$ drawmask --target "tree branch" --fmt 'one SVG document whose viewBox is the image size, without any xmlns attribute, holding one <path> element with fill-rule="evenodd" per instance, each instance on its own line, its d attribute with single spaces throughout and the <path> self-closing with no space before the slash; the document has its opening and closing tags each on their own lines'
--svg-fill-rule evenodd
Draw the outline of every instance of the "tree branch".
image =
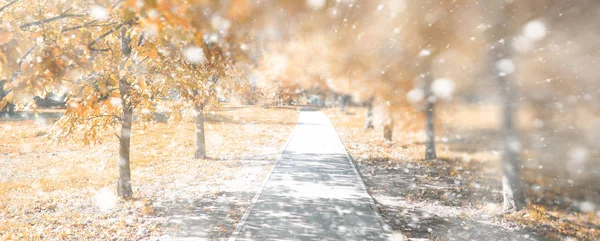
<svg viewBox="0 0 600 241">
<path fill-rule="evenodd" d="M 138 44 L 137 44 L 139 48 L 144 42 L 144 32 L 142 32 L 138 41 Z"/>
<path fill-rule="evenodd" d="M 4 11 L 5 9 L 9 7 L 13 4 L 19 1 L 20 0 L 14 0 L 5 5 L 1 7 L 0 8 L 0 13 Z"/>
<path fill-rule="evenodd" d="M 145 58 L 140 61 L 136 63 L 136 66 L 139 66 L 143 63 L 149 59 L 149 58 L 147 55 Z"/>
<path fill-rule="evenodd" d="M 88 26 L 93 23 L 97 22 L 97 20 L 93 20 L 90 22 L 88 22 L 82 25 L 66 28 L 61 30 L 61 33 L 67 32 L 73 30 L 74 30 Z"/>
<path fill-rule="evenodd" d="M 106 114 L 104 115 L 98 115 L 86 118 L 83 119 L 87 120 L 91 120 L 99 118 L 110 117 L 119 121 L 122 121 L 121 117 L 118 116 L 113 114 Z"/>
<path fill-rule="evenodd" d="M 71 10 L 71 8 L 69 8 L 58 16 L 46 19 L 33 22 L 27 23 L 20 25 L 21 30 L 22 29 L 25 29 L 29 27 L 39 25 L 50 22 L 58 20 L 65 18 L 76 17 L 82 17 L 85 15 L 81 14 L 68 14 L 67 12 Z"/>
<path fill-rule="evenodd" d="M 116 6 L 120 4 L 122 1 L 123 0 L 117 0 L 112 6 L 111 8 L 113 9 L 117 7 Z"/>
<path fill-rule="evenodd" d="M 17 62 L 17 71 L 14 72 L 9 81 L 9 83 L 11 83 L 15 80 L 18 75 L 22 73 L 22 71 L 21 66 L 24 59 L 28 57 L 28 56 L 37 46 L 38 45 L 33 45 L 35 46 L 30 47 L 24 54 Z"/>
<path fill-rule="evenodd" d="M 117 24 L 116 22 L 109 23 L 105 24 L 93 24 L 97 22 L 97 20 L 93 20 L 93 21 L 86 23 L 82 25 L 70 27 L 65 29 L 61 30 L 61 33 L 64 33 L 70 31 L 75 30 L 86 27 L 102 27 L 111 26 Z"/>
<path fill-rule="evenodd" d="M 102 40 L 107 36 L 118 30 L 124 26 L 129 24 L 130 25 L 137 21 L 137 18 L 134 18 L 133 20 L 126 22 L 120 24 L 111 29 L 98 37 L 88 44 L 88 49 L 90 49 L 92 51 L 99 51 L 104 52 L 109 51 L 109 48 L 101 49 L 97 49 L 93 46 Z"/>
</svg>

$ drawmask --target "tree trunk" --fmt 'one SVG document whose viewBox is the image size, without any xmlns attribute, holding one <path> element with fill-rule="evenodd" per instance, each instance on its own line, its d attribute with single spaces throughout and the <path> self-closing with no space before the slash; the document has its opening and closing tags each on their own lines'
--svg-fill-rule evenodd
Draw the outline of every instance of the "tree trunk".
<svg viewBox="0 0 600 241">
<path fill-rule="evenodd" d="M 384 139 L 391 142 L 392 140 L 394 124 L 393 119 L 390 115 L 387 120 L 385 122 L 383 130 L 384 132 Z"/>
<path fill-rule="evenodd" d="M 427 101 L 427 107 L 425 112 L 426 114 L 426 130 L 427 134 L 426 145 L 425 160 L 432 160 L 437 158 L 436 152 L 435 149 L 435 142 L 434 119 L 434 110 L 435 100 L 430 96 Z"/>
<path fill-rule="evenodd" d="M 490 42 L 495 43 L 491 51 L 490 59 L 494 61 L 490 64 L 494 75 L 499 84 L 503 110 L 502 117 L 503 147 L 502 161 L 503 209 L 504 212 L 513 212 L 521 209 L 526 205 L 521 182 L 519 157 L 520 155 L 520 145 L 514 122 L 516 106 L 515 97 L 516 89 L 512 86 L 511 77 L 514 73 L 504 73 L 499 69 L 493 67 L 500 61 L 504 59 L 511 61 L 513 57 L 512 48 L 513 28 L 510 18 L 507 14 L 508 9 L 505 2 L 499 1 L 485 1 L 482 6 L 488 8 L 485 10 L 496 14 L 491 16 L 494 22 L 491 30 L 489 34 Z"/>
<path fill-rule="evenodd" d="M 119 153 L 120 156 L 118 165 L 119 169 L 118 188 L 118 196 L 125 199 L 131 198 L 133 194 L 131 184 L 130 159 L 130 146 L 131 132 L 133 117 L 133 108 L 131 104 L 127 102 L 125 97 L 128 90 L 128 86 L 125 79 L 120 80 L 119 88 L 121 92 L 122 108 L 121 133 L 119 137 L 119 142 L 120 146 Z"/>
<path fill-rule="evenodd" d="M 374 129 L 373 118 L 373 99 L 371 99 L 367 101 L 367 112 L 365 120 L 365 128 L 368 129 Z"/>
<path fill-rule="evenodd" d="M 522 209 L 525 205 L 523 190 L 521 183 L 519 153 L 520 145 L 514 122 L 516 105 L 514 99 L 514 90 L 510 82 L 510 78 L 507 76 L 498 76 L 501 91 L 503 108 L 502 122 L 503 128 L 503 145 L 502 166 L 503 174 L 502 178 L 503 190 L 503 200 L 504 198 L 503 209 L 506 212 L 514 212 Z"/>
<path fill-rule="evenodd" d="M 335 108 L 337 97 L 337 96 L 335 93 L 333 94 L 332 95 L 330 108 Z"/>
<path fill-rule="evenodd" d="M 5 112 L 9 115 L 14 115 L 15 113 L 14 114 L 14 109 L 15 105 L 11 103 L 7 103 L 4 108 L 1 109 L 0 112 Z M 1 101 L 1 97 L 0 99 Z"/>
<path fill-rule="evenodd" d="M 345 113 L 346 111 L 346 107 L 349 101 L 350 97 L 346 95 L 342 95 L 341 100 L 341 111 Z"/>
<path fill-rule="evenodd" d="M 130 147 L 131 133 L 133 118 L 133 104 L 128 100 L 130 85 L 123 76 L 119 81 L 119 88 L 122 107 L 121 134 L 119 138 L 120 147 L 119 152 L 120 157 L 118 165 L 119 169 L 118 190 L 118 196 L 122 198 L 128 199 L 132 197 L 133 193 L 131 185 L 130 158 Z M 127 34 L 127 28 L 122 28 L 121 35 L 121 51 L 124 56 L 129 56 L 131 52 L 131 38 L 129 34 Z"/>
<path fill-rule="evenodd" d="M 204 107 L 202 106 L 196 106 L 196 121 L 195 119 L 196 125 L 196 131 L 195 129 L 196 134 L 195 151 L 194 157 L 195 159 L 206 158 L 206 152 L 205 133 L 204 124 L 205 120 L 204 115 Z"/>
<path fill-rule="evenodd" d="M 278 107 L 281 108 L 283 107 L 283 97 L 281 96 L 280 95 L 278 103 Z"/>
</svg>

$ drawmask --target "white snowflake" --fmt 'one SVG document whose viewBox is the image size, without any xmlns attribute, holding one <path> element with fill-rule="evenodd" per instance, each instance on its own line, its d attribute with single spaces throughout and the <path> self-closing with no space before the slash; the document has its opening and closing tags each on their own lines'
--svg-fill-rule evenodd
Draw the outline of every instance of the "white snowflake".
<svg viewBox="0 0 600 241">
<path fill-rule="evenodd" d="M 99 190 L 97 194 L 95 196 L 95 201 L 97 206 L 104 212 L 108 211 L 112 209 L 116 206 L 117 202 L 117 198 L 109 189 L 105 188 Z"/>
<path fill-rule="evenodd" d="M 427 49 L 423 49 L 419 52 L 419 56 L 427 56 L 431 55 L 431 51 Z"/>
<path fill-rule="evenodd" d="M 108 19 L 109 15 L 107 10 L 103 7 L 98 5 L 94 5 L 90 7 L 90 15 L 93 19 L 101 21 Z"/>
<path fill-rule="evenodd" d="M 122 102 L 122 100 L 121 99 L 116 97 L 112 97 L 111 99 L 110 97 L 110 104 L 115 107 L 120 106 Z"/>
<path fill-rule="evenodd" d="M 418 88 L 412 90 L 407 93 L 407 99 L 412 103 L 417 103 L 423 100 L 424 98 L 424 93 L 422 89 Z"/>
<path fill-rule="evenodd" d="M 589 153 L 587 149 L 583 147 L 579 146 L 571 149 L 568 154 L 569 155 L 569 159 L 567 163 L 567 170 L 572 173 L 579 173 L 584 167 L 584 165 L 587 161 L 589 157 Z"/>
<path fill-rule="evenodd" d="M 596 207 L 597 206 L 593 203 L 589 201 L 584 201 L 580 203 L 579 204 L 579 208 L 581 212 L 587 213 L 595 211 Z"/>
<path fill-rule="evenodd" d="M 541 21 L 537 20 L 534 20 L 529 22 L 524 26 L 523 31 L 523 35 L 528 38 L 532 40 L 539 40 L 543 39 L 546 35 L 547 33 L 547 29 L 545 24 Z"/>
<path fill-rule="evenodd" d="M 307 0 L 306 2 L 308 6 L 315 10 L 318 10 L 324 7 L 326 2 L 325 0 Z"/>
<path fill-rule="evenodd" d="M 196 47 L 189 47 L 184 50 L 184 57 L 190 62 L 194 64 L 197 64 L 202 63 L 206 61 L 206 58 L 202 48 Z"/>
<path fill-rule="evenodd" d="M 431 88 L 435 96 L 444 99 L 451 99 L 455 88 L 454 82 L 452 80 L 445 78 L 439 78 L 441 79 L 437 79 L 432 83 Z"/>
<path fill-rule="evenodd" d="M 214 15 L 211 19 L 211 27 L 212 25 L 213 29 L 218 30 L 224 32 L 228 30 L 231 26 L 231 22 L 228 20 L 220 16 L 216 15 Z"/>
<path fill-rule="evenodd" d="M 531 39 L 527 37 L 522 36 L 518 36 L 513 40 L 512 44 L 513 48 L 519 52 L 523 53 L 527 52 L 531 50 L 533 46 L 533 43 Z"/>
<path fill-rule="evenodd" d="M 513 73 L 516 69 L 516 67 L 514 63 L 511 59 L 505 58 L 500 60 L 496 63 L 496 68 L 501 72 L 500 75 L 504 75 Z"/>
</svg>

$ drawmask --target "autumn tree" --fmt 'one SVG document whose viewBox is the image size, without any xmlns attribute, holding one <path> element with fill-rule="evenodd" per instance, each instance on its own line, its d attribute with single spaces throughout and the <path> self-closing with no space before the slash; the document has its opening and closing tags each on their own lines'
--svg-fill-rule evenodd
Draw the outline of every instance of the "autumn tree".
<svg viewBox="0 0 600 241">
<path fill-rule="evenodd" d="M 209 45 L 206 49 L 208 50 L 210 58 L 206 59 L 203 49 L 192 47 L 182 56 L 174 55 L 170 57 L 164 56 L 160 58 L 165 62 L 177 64 L 175 68 L 171 67 L 164 67 L 162 71 L 170 81 L 170 87 L 178 95 L 176 96 L 191 103 L 193 110 L 195 122 L 195 138 L 196 136 L 194 158 L 206 158 L 205 118 L 205 113 L 208 105 L 218 109 L 219 103 L 219 97 L 223 97 L 237 88 L 237 81 L 232 71 L 223 58 L 225 58 L 218 47 Z"/>
<path fill-rule="evenodd" d="M 454 51 L 469 56 L 477 55 L 472 50 L 473 39 L 477 36 L 476 9 L 473 5 L 473 1 L 465 0 L 463 1 L 407 1 L 407 9 L 408 21 L 415 21 L 414 31 L 419 37 L 413 53 L 419 60 L 415 68 L 419 74 L 418 80 L 423 92 L 425 101 L 425 114 L 427 139 L 426 143 L 425 160 L 436 159 L 434 122 L 435 116 L 434 108 L 439 100 L 450 98 L 454 87 L 453 81 L 462 81 L 465 76 L 461 76 L 460 70 L 448 71 L 447 65 L 452 64 L 453 60 L 443 56 Z"/>
</svg>

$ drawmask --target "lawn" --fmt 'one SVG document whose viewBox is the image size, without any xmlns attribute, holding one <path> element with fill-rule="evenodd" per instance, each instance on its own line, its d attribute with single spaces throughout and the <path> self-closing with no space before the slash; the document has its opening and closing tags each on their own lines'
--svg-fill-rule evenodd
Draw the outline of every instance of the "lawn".
<svg viewBox="0 0 600 241">
<path fill-rule="evenodd" d="M 134 125 L 131 151 L 132 185 L 134 189 L 134 199 L 130 201 L 119 200 L 115 197 L 117 176 L 118 142 L 111 131 L 106 133 L 101 144 L 85 146 L 75 141 L 59 143 L 50 142 L 46 136 L 51 131 L 53 119 L 36 118 L 29 120 L 0 120 L 0 240 L 26 239 L 33 240 L 61 239 L 66 240 L 134 240 L 176 236 L 201 235 L 208 238 L 228 237 L 260 186 L 263 178 L 272 168 L 276 157 L 281 150 L 297 120 L 297 112 L 292 109 L 268 109 L 250 106 L 226 106 L 221 110 L 207 114 L 207 152 L 209 159 L 193 160 L 194 132 L 194 123 L 187 121 L 176 123 L 149 123 L 144 128 Z"/>
<path fill-rule="evenodd" d="M 502 214 L 501 178 L 500 160 L 501 148 L 499 140 L 497 109 L 484 107 L 472 108 L 468 106 L 452 106 L 439 113 L 436 127 L 438 160 L 424 162 L 425 140 L 424 127 L 414 123 L 423 123 L 421 114 L 408 109 L 401 115 L 397 116 L 393 142 L 384 142 L 382 129 L 368 130 L 364 129 L 365 108 L 350 108 L 344 113 L 336 109 L 325 110 L 331 120 L 364 179 L 369 192 L 375 199 L 384 219 L 394 231 L 402 233 L 413 239 L 454 240 L 561 240 L 567 238 L 582 240 L 600 240 L 600 212 L 593 209 L 600 202 L 600 176 L 597 171 L 598 159 L 590 158 L 585 169 L 574 173 L 565 173 L 565 139 L 573 143 L 578 140 L 566 136 L 574 136 L 564 129 L 536 130 L 529 125 L 533 118 L 524 110 L 519 119 L 523 149 L 523 177 L 529 204 L 528 208 L 515 214 Z M 545 145 L 541 146 L 537 141 L 541 135 Z M 589 156 L 596 157 L 599 153 L 591 152 Z"/>
</svg>

